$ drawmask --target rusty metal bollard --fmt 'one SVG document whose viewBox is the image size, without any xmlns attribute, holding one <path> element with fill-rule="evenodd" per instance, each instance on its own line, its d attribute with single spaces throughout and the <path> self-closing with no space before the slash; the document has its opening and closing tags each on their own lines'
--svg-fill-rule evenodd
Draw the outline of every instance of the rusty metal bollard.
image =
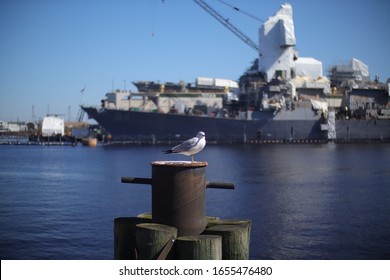
<svg viewBox="0 0 390 280">
<path fill-rule="evenodd" d="M 148 184 L 152 184 L 152 219 L 154 223 L 164 224 L 176 227 L 178 230 L 178 236 L 191 235 L 196 235 L 202 233 L 206 226 L 205 201 L 205 188 L 215 188 L 234 189 L 234 185 L 228 183 L 206 182 L 205 173 L 207 162 L 171 161 L 156 161 L 151 163 L 152 169 L 152 179 L 143 178 L 123 177 L 122 183 Z"/>
<path fill-rule="evenodd" d="M 178 228 L 178 235 L 189 235 L 200 234 L 206 228 L 205 201 L 205 190 L 206 186 L 205 173 L 206 162 L 160 162 L 152 162 L 152 219 L 157 223 L 165 224 L 174 226 Z"/>
</svg>

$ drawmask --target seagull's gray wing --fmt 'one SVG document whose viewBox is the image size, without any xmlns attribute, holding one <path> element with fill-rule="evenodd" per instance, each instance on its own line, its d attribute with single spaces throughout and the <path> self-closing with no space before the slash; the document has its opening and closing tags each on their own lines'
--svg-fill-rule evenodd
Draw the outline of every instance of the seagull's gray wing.
<svg viewBox="0 0 390 280">
<path fill-rule="evenodd" d="M 196 144 L 199 140 L 199 138 L 195 137 L 192 138 L 172 148 L 172 153 L 178 153 L 188 151 L 196 145 Z"/>
</svg>

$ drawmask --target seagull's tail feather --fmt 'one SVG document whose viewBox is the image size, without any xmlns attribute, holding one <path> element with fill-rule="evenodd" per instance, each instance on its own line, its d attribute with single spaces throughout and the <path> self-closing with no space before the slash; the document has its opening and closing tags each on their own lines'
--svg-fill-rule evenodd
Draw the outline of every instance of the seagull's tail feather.
<svg viewBox="0 0 390 280">
<path fill-rule="evenodd" d="M 164 154 L 170 154 L 175 152 L 171 149 L 163 151 Z"/>
</svg>

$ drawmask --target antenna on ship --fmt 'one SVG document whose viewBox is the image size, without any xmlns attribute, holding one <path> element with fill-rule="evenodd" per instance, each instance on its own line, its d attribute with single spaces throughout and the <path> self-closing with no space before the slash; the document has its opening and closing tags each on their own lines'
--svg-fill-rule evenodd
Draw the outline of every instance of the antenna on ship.
<svg viewBox="0 0 390 280">
<path fill-rule="evenodd" d="M 67 111 L 68 117 L 68 121 L 71 121 L 71 105 L 69 105 L 68 108 L 68 113 Z"/>
<path fill-rule="evenodd" d="M 85 112 L 81 107 L 82 100 L 86 87 L 86 86 L 85 84 L 83 88 L 80 92 L 81 94 L 79 104 L 79 113 L 78 111 L 77 121 L 80 122 L 83 120 Z"/>
<path fill-rule="evenodd" d="M 35 106 L 33 103 L 32 108 L 32 120 L 34 123 L 36 119 L 35 110 Z"/>
</svg>

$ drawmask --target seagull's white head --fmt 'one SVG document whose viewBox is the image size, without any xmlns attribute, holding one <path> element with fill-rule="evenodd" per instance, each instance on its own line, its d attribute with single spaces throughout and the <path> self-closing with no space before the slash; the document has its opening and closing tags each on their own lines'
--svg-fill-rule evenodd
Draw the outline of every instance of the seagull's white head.
<svg viewBox="0 0 390 280">
<path fill-rule="evenodd" d="M 204 138 L 205 137 L 205 133 L 202 131 L 201 131 L 197 133 L 197 137 L 200 138 Z"/>
</svg>

